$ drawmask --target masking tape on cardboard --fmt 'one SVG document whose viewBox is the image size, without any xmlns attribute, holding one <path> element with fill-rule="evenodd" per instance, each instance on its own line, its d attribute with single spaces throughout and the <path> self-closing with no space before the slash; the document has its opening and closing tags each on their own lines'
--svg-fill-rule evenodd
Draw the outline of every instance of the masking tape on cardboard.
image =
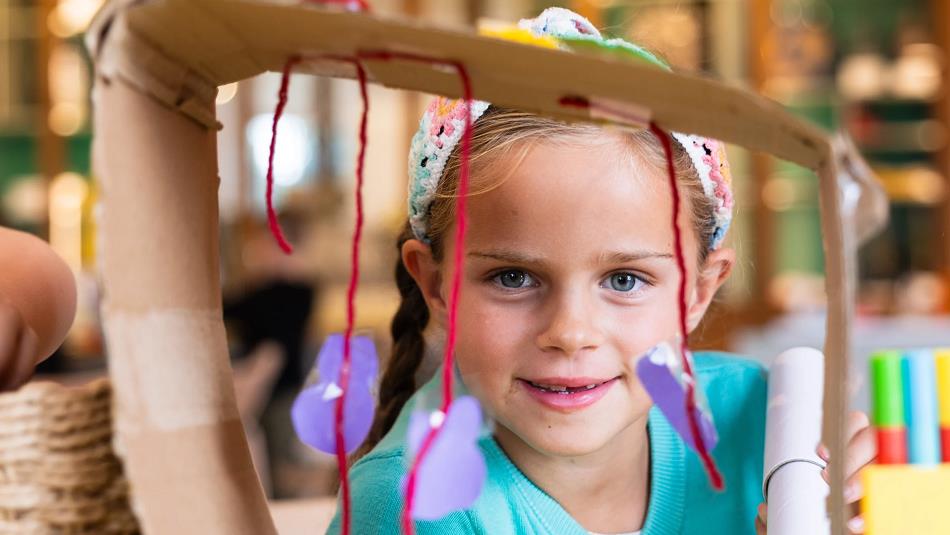
<svg viewBox="0 0 950 535">
<path fill-rule="evenodd" d="M 110 354 L 109 364 L 117 399 L 116 425 L 124 432 L 138 433 L 146 429 L 173 430 L 204 425 L 230 419 L 238 419 L 233 385 L 226 346 L 226 337 L 220 310 L 164 309 L 131 312 L 104 307 L 106 336 Z"/>
<path fill-rule="evenodd" d="M 213 104 L 217 90 L 214 84 L 189 68 L 172 60 L 149 42 L 131 31 L 124 15 L 120 12 L 115 14 L 105 33 L 89 40 L 89 48 L 95 47 L 97 75 L 110 80 L 120 78 L 142 92 L 151 96 L 170 108 L 175 109 L 207 128 L 220 130 L 222 126 L 216 119 L 213 112 Z"/>
</svg>

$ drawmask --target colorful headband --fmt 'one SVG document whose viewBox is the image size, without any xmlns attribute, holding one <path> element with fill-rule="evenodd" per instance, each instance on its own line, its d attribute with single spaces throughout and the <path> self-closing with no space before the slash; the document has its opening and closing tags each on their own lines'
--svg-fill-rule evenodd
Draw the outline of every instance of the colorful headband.
<svg viewBox="0 0 950 535">
<path fill-rule="evenodd" d="M 463 101 L 437 97 L 429 105 L 412 140 L 408 165 L 409 179 L 408 214 L 411 227 L 416 238 L 428 242 L 428 223 L 430 207 L 447 160 L 460 140 L 464 130 L 466 106 Z M 554 7 L 547 9 L 534 19 L 522 19 L 517 30 L 500 31 L 490 30 L 488 34 L 532 44 L 570 49 L 593 45 L 667 69 L 667 65 L 645 49 L 621 39 L 603 39 L 599 31 L 585 18 L 566 9 Z M 684 148 L 698 173 L 704 192 L 714 205 L 714 227 L 710 243 L 712 249 L 719 248 L 731 223 L 733 203 L 730 172 L 724 145 L 718 141 L 699 136 L 673 132 L 673 138 Z M 470 109 L 472 123 L 480 118 L 490 106 L 488 102 L 473 100 Z"/>
</svg>

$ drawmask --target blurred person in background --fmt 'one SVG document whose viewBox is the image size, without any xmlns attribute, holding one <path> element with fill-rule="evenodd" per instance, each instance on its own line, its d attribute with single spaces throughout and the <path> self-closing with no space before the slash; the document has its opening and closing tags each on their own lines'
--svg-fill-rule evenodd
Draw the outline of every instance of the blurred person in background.
<svg viewBox="0 0 950 535">
<path fill-rule="evenodd" d="M 308 325 L 316 293 L 316 282 L 307 270 L 301 255 L 286 255 L 280 250 L 270 233 L 266 221 L 253 221 L 241 249 L 241 263 L 244 271 L 240 290 L 224 297 L 224 315 L 230 338 L 237 342 L 234 367 L 239 407 L 248 432 L 257 466 L 266 488 L 271 473 L 275 474 L 273 485 L 274 498 L 288 497 L 280 476 L 280 466 L 293 458 L 293 447 L 296 440 L 290 419 L 290 408 L 305 379 L 305 369 L 311 362 L 305 355 Z M 286 214 L 281 218 L 282 227 L 290 240 L 295 243 L 302 223 L 296 215 Z M 266 453 L 255 443 L 254 430 L 255 422 L 248 422 L 248 418 L 260 421 L 266 440 Z"/>
</svg>

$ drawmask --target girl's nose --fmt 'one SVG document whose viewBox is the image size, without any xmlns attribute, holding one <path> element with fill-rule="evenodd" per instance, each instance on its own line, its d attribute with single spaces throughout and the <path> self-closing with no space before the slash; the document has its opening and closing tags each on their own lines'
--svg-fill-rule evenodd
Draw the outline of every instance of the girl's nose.
<svg viewBox="0 0 950 535">
<path fill-rule="evenodd" d="M 578 292 L 568 291 L 558 298 L 554 299 L 550 305 L 553 309 L 550 315 L 550 321 L 544 330 L 538 335 L 537 344 L 542 350 L 559 352 L 567 356 L 573 356 L 583 350 L 595 349 L 602 343 L 602 333 L 598 327 L 597 316 L 585 297 Z"/>
</svg>

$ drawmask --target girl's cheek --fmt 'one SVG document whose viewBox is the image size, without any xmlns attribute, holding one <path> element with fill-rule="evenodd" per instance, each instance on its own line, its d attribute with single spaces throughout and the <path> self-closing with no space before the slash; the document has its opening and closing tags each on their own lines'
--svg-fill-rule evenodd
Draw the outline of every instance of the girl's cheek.
<svg viewBox="0 0 950 535">
<path fill-rule="evenodd" d="M 460 324 L 458 333 L 459 339 L 459 350 L 465 353 L 464 358 L 460 352 L 459 359 L 463 358 L 471 364 L 480 363 L 486 366 L 496 366 L 500 363 L 506 362 L 510 363 L 522 338 L 530 331 L 523 314 L 506 306 L 484 300 L 472 299 L 459 309 Z"/>
</svg>

